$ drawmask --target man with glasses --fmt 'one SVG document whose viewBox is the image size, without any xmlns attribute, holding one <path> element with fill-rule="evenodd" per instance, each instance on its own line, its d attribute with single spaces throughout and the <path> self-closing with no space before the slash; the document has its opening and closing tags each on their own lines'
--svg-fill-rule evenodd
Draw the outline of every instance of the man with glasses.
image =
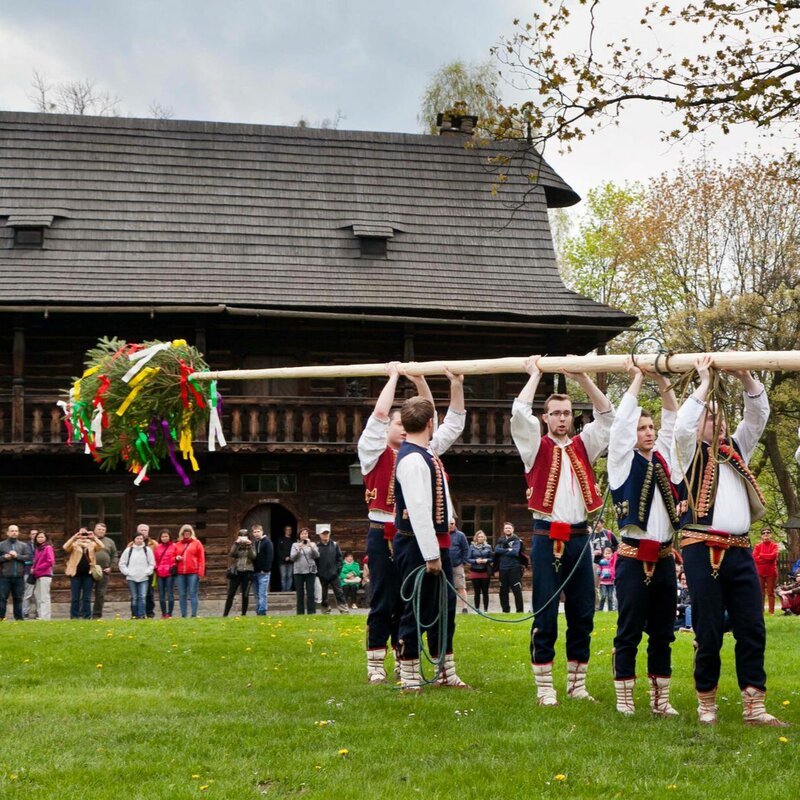
<svg viewBox="0 0 800 800">
<path fill-rule="evenodd" d="M 534 617 L 530 650 L 539 706 L 558 706 L 552 675 L 560 589 L 563 585 L 567 626 L 566 647 L 568 673 L 567 694 L 571 698 L 592 700 L 585 687 L 595 606 L 594 574 L 591 550 L 587 545 L 589 534 L 587 515 L 601 508 L 603 503 L 592 465 L 607 446 L 614 415 L 612 404 L 585 373 L 564 373 L 579 384 L 593 404 L 594 421 L 586 424 L 580 434 L 574 436 L 572 403 L 568 395 L 552 394 L 545 400 L 543 417 L 547 435 L 542 435 L 541 424 L 532 411 L 532 405 L 542 374 L 538 366 L 539 356 L 532 356 L 524 363 L 530 378 L 512 405 L 511 434 L 525 466 L 528 506 L 534 517 L 534 533 L 531 550 Z"/>
</svg>

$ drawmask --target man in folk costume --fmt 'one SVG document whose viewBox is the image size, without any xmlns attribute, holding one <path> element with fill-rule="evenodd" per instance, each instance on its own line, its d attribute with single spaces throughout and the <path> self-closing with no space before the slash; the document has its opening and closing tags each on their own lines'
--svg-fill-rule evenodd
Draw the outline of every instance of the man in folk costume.
<svg viewBox="0 0 800 800">
<path fill-rule="evenodd" d="M 595 605 L 594 573 L 591 550 L 587 545 L 589 534 L 587 514 L 602 508 L 602 502 L 592 465 L 606 448 L 614 414 L 612 404 L 585 373 L 565 373 L 582 387 L 593 404 L 594 421 L 587 424 L 579 435 L 571 437 L 573 418 L 571 399 L 566 395 L 553 394 L 545 402 L 543 418 L 547 426 L 547 434 L 543 437 L 539 420 L 532 414 L 532 404 L 542 374 L 538 367 L 539 356 L 532 356 L 524 362 L 530 378 L 512 405 L 511 434 L 525 466 L 528 506 L 534 517 L 534 533 L 531 550 L 535 618 L 532 627 L 530 652 L 539 705 L 558 706 L 552 675 L 559 603 L 558 591 L 567 576 L 572 575 L 563 587 L 567 625 L 566 644 L 568 674 L 567 695 L 572 698 L 593 700 L 585 686 Z"/>
<path fill-rule="evenodd" d="M 677 481 L 685 477 L 689 506 L 681 521 L 681 546 L 692 607 L 696 644 L 694 675 L 700 723 L 715 724 L 717 720 L 716 694 L 721 664 L 720 654 L 724 631 L 724 614 L 727 609 L 735 642 L 736 671 L 743 702 L 744 722 L 753 725 L 781 726 L 785 725 L 765 710 L 766 676 L 764 668 L 765 633 L 759 581 L 750 547 L 749 532 L 751 521 L 764 516 L 764 500 L 748 463 L 769 418 L 769 404 L 763 386 L 747 370 L 731 371 L 744 387 L 744 416 L 732 437 L 728 437 L 720 407 L 706 403 L 711 381 L 712 357 L 704 356 L 695 363 L 699 385 L 678 411 L 671 455 L 672 480 Z"/>
<path fill-rule="evenodd" d="M 389 378 L 359 439 L 358 456 L 364 481 L 369 523 L 366 551 L 369 565 L 371 588 L 366 637 L 368 679 L 372 684 L 386 683 L 385 661 L 389 640 L 395 647 L 401 609 L 399 574 L 392 557 L 391 545 L 395 532 L 395 465 L 398 451 L 405 437 L 399 409 L 392 409 L 400 373 L 398 362 L 391 362 L 387 367 Z M 464 408 L 463 377 L 447 372 L 451 387 L 450 406 L 442 424 L 433 436 L 431 448 L 437 455 L 446 451 L 463 431 L 466 415 Z M 419 395 L 434 402 L 429 388 L 423 376 L 407 376 L 414 384 Z"/>
<path fill-rule="evenodd" d="M 461 688 L 470 688 L 456 675 L 453 650 L 456 600 L 452 576 L 449 523 L 453 516 L 447 477 L 440 459 L 431 446 L 434 420 L 434 408 L 430 400 L 419 396 L 406 399 L 401 409 L 401 420 L 407 435 L 397 455 L 395 492 L 396 500 L 395 534 L 393 550 L 401 582 L 411 591 L 416 570 L 424 568 L 419 598 L 405 601 L 398 629 L 398 647 L 402 691 L 412 692 L 422 690 L 422 676 L 420 668 L 420 630 L 425 630 L 429 653 L 432 658 L 439 658 L 444 648 L 443 663 L 435 681 L 437 685 Z M 440 616 L 439 603 L 442 591 L 446 592 L 447 610 L 444 619 Z M 449 584 L 442 587 L 440 573 L 444 574 Z M 446 625 L 448 633 L 444 639 L 442 627 Z"/>
<path fill-rule="evenodd" d="M 617 551 L 616 582 L 619 615 L 614 645 L 613 669 L 617 711 L 626 715 L 634 714 L 635 667 L 638 647 L 644 631 L 648 634 L 647 662 L 651 712 L 659 716 L 676 716 L 678 712 L 670 705 L 671 653 L 677 604 L 672 540 L 681 509 L 678 488 L 672 483 L 668 464 L 677 409 L 677 400 L 665 376 L 654 374 L 653 378 L 661 390 L 662 402 L 661 427 L 657 437 L 651 414 L 637 405 L 644 378 L 643 371 L 631 364 L 628 371 L 634 378 L 618 407 L 611 428 L 608 455 L 608 476 L 622 540 Z"/>
</svg>

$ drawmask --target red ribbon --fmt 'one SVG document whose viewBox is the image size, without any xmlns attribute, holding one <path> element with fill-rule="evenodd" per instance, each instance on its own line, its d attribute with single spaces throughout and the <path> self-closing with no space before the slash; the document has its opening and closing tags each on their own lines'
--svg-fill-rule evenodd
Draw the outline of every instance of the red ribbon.
<svg viewBox="0 0 800 800">
<path fill-rule="evenodd" d="M 96 408 L 99 404 L 103 403 L 102 426 L 103 428 L 107 428 L 109 423 L 108 418 L 103 400 L 103 396 L 108 392 L 111 381 L 106 375 L 101 375 L 99 379 L 100 385 L 91 404 Z"/>
<path fill-rule="evenodd" d="M 84 441 L 87 445 L 94 460 L 99 463 L 103 460 L 99 455 L 89 432 L 87 431 L 83 421 L 79 416 L 79 426 Z"/>
<path fill-rule="evenodd" d="M 184 408 L 188 410 L 189 406 L 188 390 L 191 391 L 197 405 L 202 408 L 207 407 L 203 397 L 188 377 L 194 370 L 189 367 L 182 359 L 179 359 L 181 374 L 180 384 L 181 386 L 181 397 Z"/>
</svg>

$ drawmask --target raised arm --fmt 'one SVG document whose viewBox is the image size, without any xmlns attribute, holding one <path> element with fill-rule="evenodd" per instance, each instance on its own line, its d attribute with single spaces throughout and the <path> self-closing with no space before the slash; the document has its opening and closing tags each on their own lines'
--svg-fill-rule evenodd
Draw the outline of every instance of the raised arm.
<svg viewBox="0 0 800 800">
<path fill-rule="evenodd" d="M 610 428 L 608 450 L 608 472 L 610 488 L 615 489 L 624 483 L 628 476 L 634 455 L 634 449 L 637 443 L 637 428 L 640 416 L 640 408 L 638 404 L 638 398 L 644 379 L 643 372 L 630 361 L 628 368 L 628 372 L 632 379 L 631 384 L 620 403 Z"/>
<path fill-rule="evenodd" d="M 429 386 L 424 376 L 410 375 L 402 371 L 402 375 L 407 378 L 414 384 L 417 395 L 434 403 L 434 400 Z"/>
<path fill-rule="evenodd" d="M 386 367 L 389 377 L 377 400 L 373 413 L 376 418 L 382 421 L 388 421 L 389 417 L 389 413 L 393 405 L 400 373 L 398 368 L 399 362 L 389 362 Z"/>
<path fill-rule="evenodd" d="M 581 434 L 581 438 L 586 448 L 589 460 L 593 463 L 608 446 L 611 427 L 614 417 L 614 410 L 609 400 L 586 373 L 572 373 L 564 371 L 565 375 L 578 383 L 587 395 L 592 403 L 594 415 L 593 421 L 584 426 Z"/>
<path fill-rule="evenodd" d="M 531 469 L 539 449 L 541 441 L 541 422 L 533 415 L 532 405 L 542 374 L 538 367 L 539 356 L 535 355 L 526 359 L 524 366 L 529 375 L 529 379 L 513 403 L 510 427 L 512 437 L 522 460 L 526 472 Z"/>
<path fill-rule="evenodd" d="M 729 371 L 735 377 L 742 383 L 744 394 L 744 413 L 742 419 L 733 435 L 745 459 L 749 460 L 766 426 L 769 417 L 770 409 L 764 386 L 752 376 L 748 370 Z"/>
<path fill-rule="evenodd" d="M 699 383 L 695 390 L 680 407 L 676 416 L 673 441 L 670 453 L 670 468 L 673 482 L 679 483 L 690 469 L 697 445 L 697 430 L 700 419 L 706 412 L 706 401 L 711 383 L 711 372 L 712 358 L 708 356 L 703 356 L 694 363 L 699 379 Z"/>
<path fill-rule="evenodd" d="M 658 373 L 648 373 L 659 387 L 662 407 L 661 423 L 655 444 L 655 450 L 668 459 L 673 441 L 678 402 L 669 377 Z"/>
<path fill-rule="evenodd" d="M 442 425 L 436 428 L 431 440 L 430 446 L 432 451 L 439 455 L 443 454 L 459 437 L 463 431 L 466 418 L 463 383 L 463 375 L 457 375 L 446 369 L 445 373 L 450 381 L 451 392 L 450 405 Z"/>
<path fill-rule="evenodd" d="M 390 419 L 389 415 L 394 401 L 397 385 L 400 375 L 398 368 L 398 362 L 391 362 L 386 365 L 389 378 L 379 396 L 374 409 L 367 422 L 358 440 L 357 450 L 362 474 L 366 475 L 372 470 L 387 447 Z"/>
</svg>

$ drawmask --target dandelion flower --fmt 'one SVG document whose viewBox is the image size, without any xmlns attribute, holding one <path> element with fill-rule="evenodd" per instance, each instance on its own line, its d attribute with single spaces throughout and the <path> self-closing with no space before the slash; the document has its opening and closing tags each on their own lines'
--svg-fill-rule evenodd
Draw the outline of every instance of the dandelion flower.
<svg viewBox="0 0 800 800">
<path fill-rule="evenodd" d="M 788 700 L 784 700 L 782 704 L 785 707 L 790 705 L 790 701 Z"/>
<path fill-rule="evenodd" d="M 96 666 L 97 669 L 101 669 L 103 668 L 103 664 L 102 663 L 98 663 Z"/>
<path fill-rule="evenodd" d="M 191 777 L 193 779 L 199 779 L 200 777 L 200 775 L 198 774 L 192 774 Z"/>
<path fill-rule="evenodd" d="M 784 736 L 780 736 L 779 738 L 778 736 L 778 741 L 782 743 L 786 743 L 788 742 L 788 738 Z"/>
<path fill-rule="evenodd" d="M 565 781 L 566 779 L 566 775 L 564 774 L 558 774 L 553 777 L 557 781 Z"/>
<path fill-rule="evenodd" d="M 349 753 L 348 749 L 343 748 L 338 751 L 338 755 L 342 757 L 346 757 Z"/>
<path fill-rule="evenodd" d="M 204 791 L 208 790 L 209 786 L 210 785 L 204 784 L 206 785 L 201 785 L 199 788 L 200 791 Z"/>
</svg>

